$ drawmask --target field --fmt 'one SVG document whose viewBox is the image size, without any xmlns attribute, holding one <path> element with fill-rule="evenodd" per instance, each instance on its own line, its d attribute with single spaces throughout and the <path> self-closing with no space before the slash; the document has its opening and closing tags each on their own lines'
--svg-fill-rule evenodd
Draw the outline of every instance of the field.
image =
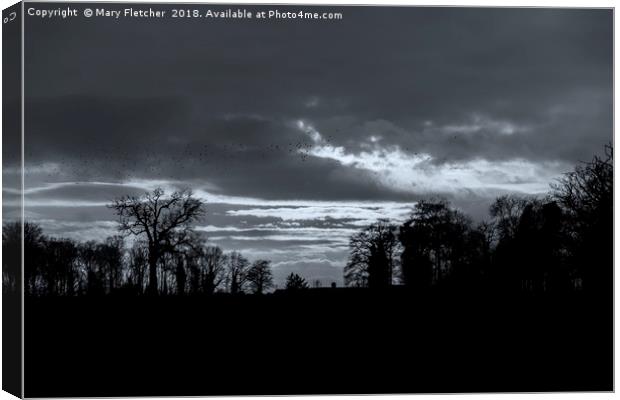
<svg viewBox="0 0 620 400">
<path fill-rule="evenodd" d="M 27 397 L 60 396 L 203 395 L 358 393 L 484 392 L 595 391 L 613 391 L 613 332 L 610 302 L 587 298 L 578 292 L 565 297 L 521 296 L 511 298 L 495 293 L 443 293 L 438 291 L 415 295 L 395 288 L 384 292 L 349 289 L 324 289 L 256 296 L 173 297 L 31 298 L 26 299 L 25 374 Z"/>
</svg>

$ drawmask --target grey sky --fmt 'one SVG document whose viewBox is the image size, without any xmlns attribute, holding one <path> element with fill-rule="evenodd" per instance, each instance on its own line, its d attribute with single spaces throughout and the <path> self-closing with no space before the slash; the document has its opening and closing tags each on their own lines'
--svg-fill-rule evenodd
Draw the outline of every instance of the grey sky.
<svg viewBox="0 0 620 400">
<path fill-rule="evenodd" d="M 294 270 L 326 281 L 341 279 L 348 235 L 381 215 L 401 220 L 419 197 L 441 195 L 481 219 L 493 198 L 502 192 L 545 193 L 550 182 L 579 161 L 589 159 L 612 139 L 612 14 L 611 10 L 315 7 L 319 10 L 343 12 L 343 21 L 154 20 L 142 21 L 120 19 L 26 20 L 26 118 L 27 214 L 52 234 L 84 238 L 102 237 L 114 232 L 113 216 L 102 205 L 119 195 L 140 192 L 159 185 L 169 189 L 190 186 L 209 203 L 208 216 L 200 228 L 226 250 L 238 249 L 252 258 L 263 257 L 273 260 L 280 274 Z M 273 6 L 243 7 L 249 9 L 267 9 Z M 291 10 L 309 9 L 292 5 Z"/>
</svg>

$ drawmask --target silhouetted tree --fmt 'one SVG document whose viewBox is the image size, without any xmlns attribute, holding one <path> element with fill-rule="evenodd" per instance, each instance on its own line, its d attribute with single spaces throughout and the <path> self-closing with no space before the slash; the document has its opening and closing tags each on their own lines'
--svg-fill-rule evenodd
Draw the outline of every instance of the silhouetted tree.
<svg viewBox="0 0 620 400">
<path fill-rule="evenodd" d="M 183 253 L 177 253 L 175 257 L 175 272 L 176 290 L 176 294 L 181 295 L 185 294 L 185 290 L 187 281 L 187 274 L 185 266 L 186 259 Z"/>
<path fill-rule="evenodd" d="M 126 196 L 116 200 L 109 207 L 115 211 L 119 217 L 120 230 L 126 234 L 146 238 L 148 249 L 149 279 L 148 288 L 148 294 L 156 294 L 158 290 L 158 277 L 157 270 L 160 259 L 164 253 L 172 251 L 186 241 L 192 224 L 204 214 L 203 202 L 193 197 L 191 191 L 177 191 L 166 197 L 163 190 L 159 188 L 140 197 Z"/>
<path fill-rule="evenodd" d="M 451 209 L 448 202 L 444 200 L 429 201 L 423 200 L 417 203 L 410 219 L 400 227 L 399 239 L 403 247 L 401 259 L 401 267 L 404 284 L 411 287 L 423 288 L 439 282 L 454 270 L 461 269 L 462 272 L 467 265 L 469 251 L 468 244 L 473 244 L 470 219 L 457 210 Z"/>
<path fill-rule="evenodd" d="M 177 259 L 178 253 L 169 251 L 163 251 L 160 257 L 158 271 L 158 293 L 164 295 L 168 295 L 176 291 L 177 273 L 179 272 L 177 269 Z M 176 288 L 173 292 L 172 288 Z"/>
<path fill-rule="evenodd" d="M 463 244 L 456 247 L 461 247 L 457 256 L 453 261 L 451 279 L 453 284 L 457 285 L 461 288 L 466 288 L 474 290 L 490 284 L 489 275 L 491 268 L 492 254 L 491 239 L 488 235 L 489 226 L 485 223 L 481 223 L 475 227 L 468 226 L 461 237 L 456 239 Z"/>
<path fill-rule="evenodd" d="M 22 264 L 21 260 L 22 232 L 22 224 L 17 222 L 3 224 L 2 241 L 3 254 L 2 258 L 3 286 L 3 293 L 19 293 L 21 276 L 21 268 Z"/>
<path fill-rule="evenodd" d="M 76 263 L 77 253 L 77 248 L 73 242 L 67 239 L 49 239 L 45 241 L 45 257 L 41 268 L 41 272 L 45 285 L 45 294 L 52 296 L 63 295 L 67 295 L 71 296 L 75 294 L 77 281 Z"/>
<path fill-rule="evenodd" d="M 489 252 L 496 245 L 497 241 L 497 233 L 498 229 L 493 221 L 484 221 L 479 223 L 476 229 L 482 236 L 485 243 L 485 247 L 489 249 Z"/>
<path fill-rule="evenodd" d="M 144 291 L 146 277 L 146 273 L 148 269 L 148 244 L 142 240 L 134 241 L 133 247 L 129 251 L 129 256 L 128 260 L 129 264 L 128 278 L 128 286 L 137 294 L 142 294 Z"/>
<path fill-rule="evenodd" d="M 294 273 L 292 273 L 286 278 L 286 282 L 285 286 L 286 290 L 297 290 L 308 289 L 309 287 L 305 279 L 299 275 Z"/>
<path fill-rule="evenodd" d="M 189 275 L 190 291 L 195 294 L 199 293 L 212 294 L 223 284 L 226 278 L 228 258 L 219 247 L 211 246 L 202 247 L 197 245 L 188 255 Z"/>
<path fill-rule="evenodd" d="M 196 255 L 201 252 L 204 245 L 203 237 L 199 234 L 190 229 L 185 229 L 181 230 L 177 230 L 165 240 L 162 250 L 163 256 L 160 261 L 162 276 L 163 288 L 166 293 L 173 284 L 176 288 L 176 294 L 181 295 L 185 294 L 189 275 L 191 275 L 192 263 L 196 258 Z"/>
<path fill-rule="evenodd" d="M 264 260 L 256 260 L 252 265 L 248 271 L 247 276 L 247 280 L 250 287 L 252 291 L 256 294 L 263 294 L 267 290 L 273 287 L 273 275 L 271 270 L 270 261 Z"/>
<path fill-rule="evenodd" d="M 431 258 L 431 246 L 428 245 L 432 236 L 430 229 L 424 224 L 420 224 L 414 223 L 415 217 L 401 225 L 398 237 L 402 245 L 403 249 L 401 256 L 401 279 L 406 286 L 421 289 L 430 287 L 433 282 L 433 264 Z"/>
<path fill-rule="evenodd" d="M 523 230 L 522 216 L 528 206 L 537 208 L 541 206 L 540 200 L 533 198 L 527 198 L 514 195 L 505 195 L 497 198 L 490 207 L 491 222 L 495 230 L 494 236 L 497 241 L 494 252 L 493 267 L 491 273 L 491 278 L 496 289 L 524 290 L 523 274 L 524 268 L 522 257 L 523 245 L 517 237 L 519 229 Z"/>
<path fill-rule="evenodd" d="M 42 232 L 41 228 L 35 224 L 26 222 L 23 224 L 24 234 L 23 238 L 24 244 L 23 252 L 26 256 L 23 261 L 24 263 L 24 281 L 25 290 L 27 294 L 35 295 L 42 294 L 43 283 L 42 278 L 42 264 L 45 258 L 46 239 Z M 5 225 L 5 231 L 3 231 L 3 239 L 10 248 L 7 255 L 9 256 L 12 263 L 17 263 L 17 268 L 21 269 L 21 245 L 16 243 L 21 243 L 21 223 L 17 222 Z"/>
<path fill-rule="evenodd" d="M 543 205 L 541 210 L 542 218 L 542 224 L 540 228 L 540 247 L 541 251 L 539 256 L 542 264 L 545 270 L 545 291 L 564 292 L 573 289 L 571 281 L 574 274 L 572 268 L 567 261 L 565 250 L 566 242 L 566 238 L 564 234 L 564 227 L 567 225 L 565 215 L 559 206 L 554 200 Z"/>
<path fill-rule="evenodd" d="M 201 293 L 202 289 L 201 282 L 201 272 L 200 253 L 200 249 L 193 249 L 185 254 L 186 261 L 188 273 L 188 292 L 191 294 L 197 294 Z"/>
<path fill-rule="evenodd" d="M 226 276 L 227 283 L 230 293 L 235 294 L 243 292 L 247 282 L 247 276 L 250 265 L 249 261 L 238 252 L 232 252 L 229 256 L 226 264 L 227 270 L 227 278 Z"/>
<path fill-rule="evenodd" d="M 207 294 L 213 294 L 220 285 L 221 285 L 225 278 L 227 257 L 219 247 L 209 246 L 204 249 L 202 259 L 204 263 L 202 279 L 201 279 L 203 291 Z"/>
<path fill-rule="evenodd" d="M 513 243 L 512 250 L 508 255 L 512 261 L 513 269 L 511 279 L 513 283 L 517 285 L 517 289 L 530 292 L 555 291 L 566 289 L 569 275 L 561 262 L 561 235 L 562 213 L 557 204 L 553 202 L 543 204 L 539 201 L 531 201 L 526 206 L 523 211 L 513 239 L 503 239 Z M 504 258 L 505 262 L 511 263 Z"/>
<path fill-rule="evenodd" d="M 611 296 L 613 287 L 613 149 L 611 145 L 607 145 L 603 156 L 595 156 L 591 161 L 577 166 L 573 171 L 566 174 L 553 187 L 552 195 L 564 212 L 568 222 L 564 224 L 567 243 L 566 250 L 569 256 L 569 261 L 573 266 L 582 282 L 583 289 L 595 294 L 606 296 Z"/>
<path fill-rule="evenodd" d="M 497 199 L 490 210 L 497 228 L 498 239 L 493 260 L 495 285 L 503 289 L 528 292 L 561 291 L 569 290 L 572 272 L 565 259 L 563 226 L 567 225 L 564 214 L 556 202 L 549 199 L 523 198 L 503 196 Z"/>
<path fill-rule="evenodd" d="M 99 255 L 107 286 L 107 293 L 112 293 L 121 286 L 123 275 L 122 269 L 124 250 L 123 238 L 120 236 L 107 237 L 104 243 L 100 244 L 98 247 Z"/>
<path fill-rule="evenodd" d="M 525 198 L 512 195 L 505 195 L 497 198 L 490 207 L 490 213 L 493 218 L 493 223 L 497 231 L 499 239 L 514 238 L 522 214 L 525 208 L 531 200 Z"/>
<path fill-rule="evenodd" d="M 99 243 L 92 241 L 79 244 L 74 244 L 76 252 L 76 258 L 75 262 L 78 279 L 77 292 L 92 295 L 99 295 L 112 293 L 121 287 L 124 283 L 125 276 L 124 267 L 124 259 L 125 251 L 123 238 L 119 236 L 112 236 Z"/>
<path fill-rule="evenodd" d="M 105 293 L 104 285 L 105 279 L 105 274 L 101 265 L 101 260 L 99 252 L 99 245 L 94 241 L 89 241 L 81 244 L 78 247 L 78 262 L 82 278 L 81 291 L 86 294 L 91 295 L 100 295 Z"/>
<path fill-rule="evenodd" d="M 443 200 L 418 202 L 409 219 L 402 224 L 396 237 L 396 227 L 387 220 L 380 220 L 351 237 L 349 258 L 344 270 L 345 285 L 381 288 L 391 285 L 399 264 L 402 281 L 409 287 L 425 288 L 438 283 L 467 289 L 482 283 L 504 290 L 539 292 L 561 292 L 581 287 L 591 293 L 610 297 L 612 293 L 613 261 L 613 156 L 611 146 L 606 146 L 605 155 L 579 165 L 553 185 L 553 192 L 545 198 L 528 198 L 509 195 L 498 197 L 490 207 L 491 220 L 473 226 L 469 218 Z M 122 197 L 109 206 L 118 213 L 121 231 L 137 238 L 127 252 L 122 236 L 81 243 L 68 239 L 46 237 L 35 223 L 5 223 L 3 229 L 3 290 L 14 293 L 20 286 L 22 228 L 24 235 L 24 285 L 27 295 L 69 296 L 83 294 L 94 295 L 111 294 L 122 288 L 136 294 L 144 293 L 211 294 L 224 284 L 233 295 L 248 289 L 260 294 L 274 286 L 269 261 L 259 260 L 252 264 L 237 251 L 225 256 L 220 248 L 207 245 L 206 239 L 192 230 L 192 226 L 204 213 L 204 205 L 188 191 L 166 195 L 160 188 L 141 197 Z M 286 282 L 287 290 L 307 289 L 309 285 L 300 275 L 290 274 Z"/>
<path fill-rule="evenodd" d="M 350 253 L 348 262 L 344 270 L 344 274 L 345 284 L 352 286 L 358 286 L 376 288 L 389 287 L 392 283 L 392 276 L 396 261 L 395 255 L 397 247 L 397 241 L 395 233 L 396 227 L 386 220 L 381 219 L 350 238 Z"/>
</svg>

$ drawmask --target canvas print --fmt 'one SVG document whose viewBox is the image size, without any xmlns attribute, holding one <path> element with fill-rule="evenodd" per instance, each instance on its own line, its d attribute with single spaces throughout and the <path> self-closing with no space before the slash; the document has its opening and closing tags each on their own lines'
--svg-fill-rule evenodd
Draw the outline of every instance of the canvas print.
<svg viewBox="0 0 620 400">
<path fill-rule="evenodd" d="M 20 397 L 166 396 L 613 391 L 613 9 L 600 9 L 231 4 L 23 2 L 4 11 L 3 246 L 4 389 Z"/>
</svg>

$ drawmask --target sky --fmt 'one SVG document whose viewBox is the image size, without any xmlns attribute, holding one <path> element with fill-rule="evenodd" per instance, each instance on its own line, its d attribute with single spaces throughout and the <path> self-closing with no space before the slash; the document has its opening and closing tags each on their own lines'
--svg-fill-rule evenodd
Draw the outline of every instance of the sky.
<svg viewBox="0 0 620 400">
<path fill-rule="evenodd" d="M 418 199 L 442 196 L 477 220 L 487 218 L 489 204 L 500 194 L 540 195 L 549 191 L 549 184 L 580 162 L 588 160 L 612 140 L 612 14 L 611 10 L 360 7 L 316 7 L 312 10 L 343 12 L 342 21 L 281 20 L 69 19 L 26 18 L 25 67 L 25 218 L 41 224 L 46 234 L 84 240 L 100 240 L 117 232 L 116 217 L 104 206 L 117 197 L 161 187 L 168 191 L 191 187 L 196 196 L 206 201 L 207 216 L 196 227 L 226 251 L 239 250 L 250 259 L 271 259 L 278 284 L 292 271 L 327 285 L 333 281 L 341 284 L 349 236 L 381 217 L 404 222 Z M 10 218 L 18 191 L 4 187 L 5 219 Z M 20 171 L 5 155 L 4 177 L 7 182 Z M 277 6 L 281 11 L 308 10 L 309 6 Z M 268 10 L 276 6 L 243 6 L 249 10 Z M 228 6 L 199 6 L 220 11 Z M 125 8 L 115 4 L 105 4 L 110 9 Z"/>
</svg>

